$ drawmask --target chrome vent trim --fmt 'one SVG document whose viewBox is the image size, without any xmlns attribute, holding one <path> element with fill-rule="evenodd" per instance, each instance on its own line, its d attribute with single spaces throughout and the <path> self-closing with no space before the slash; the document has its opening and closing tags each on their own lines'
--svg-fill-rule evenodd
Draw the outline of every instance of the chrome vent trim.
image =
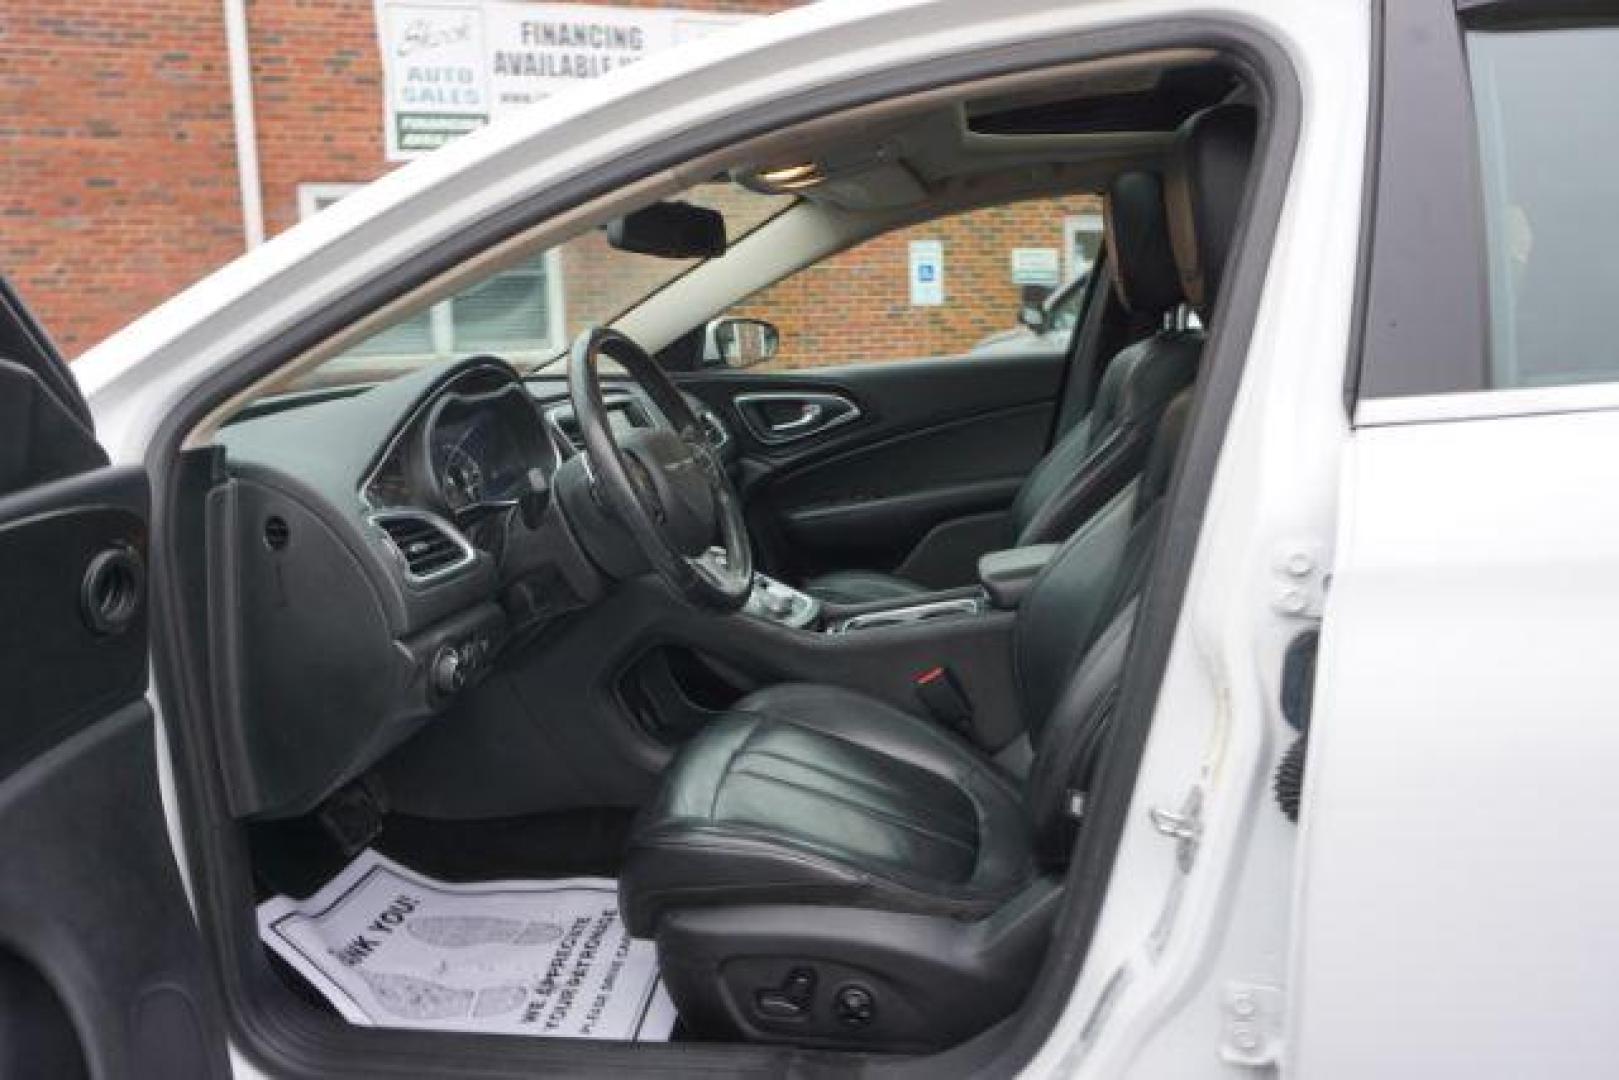
<svg viewBox="0 0 1619 1080">
<path fill-rule="evenodd" d="M 718 452 L 727 446 L 731 438 L 729 430 L 717 413 L 706 407 L 701 407 L 696 411 L 700 427 L 704 430 L 711 450 Z"/>
<path fill-rule="evenodd" d="M 577 424 L 572 415 L 571 408 L 564 406 L 554 406 L 544 411 L 546 423 L 552 434 L 557 450 L 570 456 L 585 452 L 582 437 L 577 434 Z M 574 431 L 566 428 L 564 423 L 574 425 Z"/>
<path fill-rule="evenodd" d="M 473 565 L 477 557 L 477 551 L 451 524 L 438 516 L 424 511 L 404 509 L 391 509 L 370 515 L 369 520 L 381 533 L 401 563 L 406 579 L 414 583 L 428 584 L 453 575 Z"/>
</svg>

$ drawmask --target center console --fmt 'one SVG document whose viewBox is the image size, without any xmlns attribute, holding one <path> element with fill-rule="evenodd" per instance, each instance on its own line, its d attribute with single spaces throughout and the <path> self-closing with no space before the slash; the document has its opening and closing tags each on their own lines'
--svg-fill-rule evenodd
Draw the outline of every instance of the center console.
<svg viewBox="0 0 1619 1080">
<path fill-rule="evenodd" d="M 987 610 L 987 598 L 980 589 L 966 595 L 956 596 L 928 597 L 874 610 L 866 610 L 830 621 L 825 631 L 832 634 L 843 634 L 886 627 L 911 626 L 933 620 L 977 616 Z"/>
<path fill-rule="evenodd" d="M 860 605 L 829 605 L 766 574 L 755 574 L 753 589 L 742 610 L 744 614 L 789 628 L 839 635 L 884 628 L 910 627 L 939 620 L 978 616 L 991 609 L 990 594 L 980 587 L 941 591 L 893 601 Z"/>
</svg>

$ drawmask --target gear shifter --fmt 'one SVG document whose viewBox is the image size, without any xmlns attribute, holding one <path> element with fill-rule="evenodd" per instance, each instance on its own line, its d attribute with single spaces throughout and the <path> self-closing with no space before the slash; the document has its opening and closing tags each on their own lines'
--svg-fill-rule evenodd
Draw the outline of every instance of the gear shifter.
<svg viewBox="0 0 1619 1080">
<path fill-rule="evenodd" d="M 821 605 L 818 600 L 766 575 L 755 573 L 752 591 L 743 609 L 744 613 L 797 629 L 805 629 L 814 625 L 820 614 Z"/>
</svg>

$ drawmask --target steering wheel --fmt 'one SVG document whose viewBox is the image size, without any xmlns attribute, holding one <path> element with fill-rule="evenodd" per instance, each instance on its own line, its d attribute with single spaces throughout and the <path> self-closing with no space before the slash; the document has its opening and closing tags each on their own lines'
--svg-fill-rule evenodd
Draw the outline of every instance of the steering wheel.
<svg viewBox="0 0 1619 1080">
<path fill-rule="evenodd" d="M 581 333 L 572 346 L 568 372 L 569 393 L 595 490 L 607 508 L 629 531 L 652 566 L 677 593 L 696 605 L 725 610 L 740 609 L 752 591 L 752 554 L 740 500 L 688 402 L 652 357 L 624 333 L 605 327 L 592 327 Z M 666 423 L 615 434 L 602 394 L 598 361 L 603 354 L 612 359 L 646 392 Z M 722 561 L 709 552 L 717 540 L 724 553 Z"/>
</svg>

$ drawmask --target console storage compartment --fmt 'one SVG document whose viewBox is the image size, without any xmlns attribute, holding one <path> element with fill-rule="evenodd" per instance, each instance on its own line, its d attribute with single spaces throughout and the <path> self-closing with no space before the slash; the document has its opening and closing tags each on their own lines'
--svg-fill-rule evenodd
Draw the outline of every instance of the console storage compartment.
<svg viewBox="0 0 1619 1080">
<path fill-rule="evenodd" d="M 980 557 L 978 564 L 979 577 L 990 603 L 996 608 L 1002 610 L 1014 610 L 1040 573 L 1056 554 L 1060 545 L 1054 543 L 1033 545 L 986 553 Z"/>
</svg>

